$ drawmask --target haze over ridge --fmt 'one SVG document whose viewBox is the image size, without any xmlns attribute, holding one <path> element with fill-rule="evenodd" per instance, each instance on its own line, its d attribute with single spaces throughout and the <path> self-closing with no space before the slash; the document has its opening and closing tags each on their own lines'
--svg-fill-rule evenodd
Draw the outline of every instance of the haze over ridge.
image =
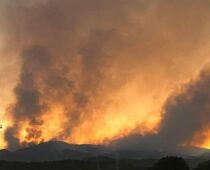
<svg viewBox="0 0 210 170">
<path fill-rule="evenodd" d="M 171 145 L 184 144 L 208 147 L 208 131 L 209 71 L 205 68 L 209 61 L 209 13 L 210 3 L 206 0 L 182 0 L 175 1 L 159 0 L 155 1 L 149 0 L 117 0 L 113 1 L 109 0 L 104 1 L 92 0 L 87 1 L 77 0 L 39 0 L 35 1 L 29 0 L 21 0 L 13 2 L 6 0 L 1 0 L 0 5 L 1 14 L 0 19 L 1 30 L 0 35 L 0 87 L 2 91 L 0 102 L 1 119 L 4 127 L 0 140 L 0 147 L 8 147 L 13 149 L 34 143 L 56 139 L 62 140 L 72 143 L 106 143 L 135 134 L 143 141 L 150 145 L 151 138 L 146 136 L 159 136 L 154 140 L 162 144 L 167 143 Z M 177 127 L 182 127 L 183 131 L 177 133 Z M 129 141 L 126 145 L 132 145 L 132 141 Z"/>
</svg>

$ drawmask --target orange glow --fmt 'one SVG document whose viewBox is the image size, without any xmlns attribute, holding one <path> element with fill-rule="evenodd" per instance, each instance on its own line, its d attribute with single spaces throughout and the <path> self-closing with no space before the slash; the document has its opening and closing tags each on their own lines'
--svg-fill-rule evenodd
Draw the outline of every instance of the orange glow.
<svg viewBox="0 0 210 170">
<path fill-rule="evenodd" d="M 112 92 L 114 96 L 111 102 L 107 109 L 95 108 L 94 102 L 89 105 L 87 109 L 83 110 L 82 112 L 87 112 L 88 116 L 83 115 L 79 120 L 79 121 L 75 126 L 73 121 L 68 116 L 65 109 L 68 104 L 69 99 L 60 99 L 60 101 L 50 101 L 49 98 L 43 98 L 43 101 L 46 100 L 48 105 L 48 109 L 35 118 L 39 121 L 44 123 L 36 125 L 31 125 L 29 120 L 22 121 L 15 135 L 19 140 L 20 143 L 24 146 L 31 143 L 38 143 L 51 140 L 62 140 L 70 143 L 83 144 L 91 143 L 92 144 L 107 144 L 112 141 L 123 137 L 130 134 L 137 134 L 158 133 L 158 128 L 161 118 L 161 110 L 168 96 L 173 88 L 169 87 L 159 86 L 143 93 L 136 84 L 136 80 L 128 85 L 114 92 Z M 4 127 L 2 135 L 3 135 L 5 129 L 16 122 L 7 116 L 11 114 L 6 114 L 4 118 Z M 5 139 L 1 138 L 0 144 L 1 148 L 7 147 Z M 72 124 L 74 125 L 68 133 L 68 126 Z M 142 89 L 147 89 L 148 88 L 143 86 Z M 178 87 L 175 84 L 174 87 Z"/>
<path fill-rule="evenodd" d="M 0 129 L 0 149 L 3 148 L 7 148 L 7 143 L 5 139 L 4 140 L 4 136 L 5 130 L 8 129 L 6 128 L 10 126 L 12 121 L 11 120 L 8 115 L 7 117 L 5 116 L 1 116 L 0 119 L 1 120 L 0 123 L 2 125 L 2 129 Z M 2 113 L 1 111 L 1 115 L 4 115 Z"/>
<path fill-rule="evenodd" d="M 157 130 L 157 126 L 160 120 L 160 111 L 151 112 L 149 107 L 145 108 L 140 105 L 138 101 L 133 102 L 129 105 L 125 105 L 121 100 L 123 106 L 119 105 L 119 104 L 108 109 L 102 114 L 105 116 L 97 116 L 101 114 L 96 111 L 93 111 L 90 117 L 85 119 L 81 119 L 78 125 L 72 129 L 71 133 L 65 135 L 66 127 L 64 126 L 71 124 L 71 120 L 69 120 L 62 105 L 51 104 L 51 108 L 46 112 L 42 114 L 38 117 L 38 120 L 45 123 L 38 125 L 30 125 L 29 120 L 23 121 L 21 123 L 16 134 L 15 135 L 23 145 L 30 143 L 38 143 L 55 139 L 58 140 L 62 140 L 71 143 L 84 144 L 82 143 L 102 144 L 106 144 L 116 139 L 121 138 L 131 133 L 145 134 L 151 132 L 155 133 Z M 1 139 L 1 148 L 6 147 L 5 141 Z M 3 128 L 6 129 L 7 125 Z"/>
<path fill-rule="evenodd" d="M 24 146 L 30 143 L 38 143 L 51 140 L 62 140 L 67 142 L 80 144 L 84 143 L 105 144 L 130 134 L 137 134 L 158 133 L 158 128 L 163 114 L 162 110 L 168 97 L 172 94 L 178 92 L 183 83 L 194 78 L 205 65 L 209 63 L 210 46 L 209 30 L 210 30 L 208 5 L 196 1 L 190 4 L 179 1 L 169 2 L 171 1 L 131 1 L 127 0 L 119 1 L 105 0 L 99 3 L 93 0 L 88 1 L 72 0 L 67 1 L 45 0 L 30 1 L 26 0 L 16 1 L 6 1 L 0 1 L 0 8 L 1 12 L 0 21 L 0 121 L 4 128 L 0 130 L 0 149 L 9 147 L 9 141 L 3 138 L 8 128 L 13 127 L 15 131 L 13 135 Z M 196 133 L 189 145 L 210 147 L 210 131 L 206 129 Z M 32 123 L 33 119 L 37 123 Z M 197 140 L 201 138 L 206 140 Z"/>
<path fill-rule="evenodd" d="M 204 128 L 202 129 L 197 131 L 189 142 L 187 142 L 187 145 L 199 147 L 203 148 L 207 148 L 210 149 L 210 132 L 209 128 Z"/>
</svg>

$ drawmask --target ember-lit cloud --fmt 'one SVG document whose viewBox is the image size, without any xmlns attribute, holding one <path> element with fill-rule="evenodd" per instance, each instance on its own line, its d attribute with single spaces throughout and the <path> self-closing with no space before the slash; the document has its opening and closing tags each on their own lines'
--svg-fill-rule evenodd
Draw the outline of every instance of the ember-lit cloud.
<svg viewBox="0 0 210 170">
<path fill-rule="evenodd" d="M 4 126 L 0 133 L 0 146 L 12 149 L 51 140 L 61 140 L 71 143 L 82 143 L 105 144 L 115 141 L 129 145 L 127 138 L 135 134 L 141 142 L 148 144 L 152 141 L 169 146 L 184 145 L 202 146 L 209 147 L 208 107 L 209 97 L 209 73 L 208 68 L 209 57 L 210 3 L 206 0 L 199 1 L 193 0 L 181 0 L 175 1 L 159 0 L 155 1 L 151 0 L 91 0 L 87 1 L 77 0 L 23 0 L 15 1 L 1 0 L 0 5 L 1 14 L 0 19 L 0 87 L 1 91 L 0 104 L 0 123 Z"/>
</svg>

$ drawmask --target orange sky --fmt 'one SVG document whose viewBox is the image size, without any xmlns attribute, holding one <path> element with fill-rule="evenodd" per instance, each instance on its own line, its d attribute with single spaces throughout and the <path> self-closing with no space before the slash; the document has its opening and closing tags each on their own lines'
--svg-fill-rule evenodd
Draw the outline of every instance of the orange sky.
<svg viewBox="0 0 210 170">
<path fill-rule="evenodd" d="M 210 46 L 209 31 L 210 24 L 208 2 L 181 0 L 172 3 L 165 0 L 151 1 L 141 0 L 128 1 L 130 0 L 114 1 L 108 0 L 100 3 L 96 0 L 91 0 L 87 3 L 80 0 L 61 1 L 51 0 L 33 2 L 24 0 L 13 2 L 2 0 L 0 4 L 1 15 L 0 20 L 0 87 L 1 91 L 0 102 L 0 122 L 3 126 L 0 132 L 0 148 L 5 148 L 8 142 L 4 137 L 7 127 L 15 127 L 13 138 L 17 138 L 22 145 L 32 142 L 37 143 L 54 139 L 64 140 L 71 143 L 106 143 L 118 138 L 134 133 L 144 134 L 157 132 L 162 113 L 162 109 L 168 96 L 179 91 L 183 84 L 196 77 L 203 68 L 209 63 Z M 35 88 L 39 93 L 39 104 L 47 107 L 33 117 L 28 113 L 21 117 L 14 111 L 18 104 L 17 94 L 13 90 L 18 87 L 22 90 L 30 90 Z M 33 56 L 34 46 L 40 46 L 48 50 L 50 59 L 46 58 L 48 66 L 40 59 Z M 32 87 L 26 86 L 20 77 L 29 72 L 33 80 Z M 38 124 L 31 123 L 32 118 L 42 123 Z M 197 144 L 209 147 L 209 141 L 204 144 Z M 30 53 L 24 57 L 23 51 Z M 35 61 L 29 60 L 31 55 Z M 23 67 L 24 63 L 28 66 Z"/>
</svg>

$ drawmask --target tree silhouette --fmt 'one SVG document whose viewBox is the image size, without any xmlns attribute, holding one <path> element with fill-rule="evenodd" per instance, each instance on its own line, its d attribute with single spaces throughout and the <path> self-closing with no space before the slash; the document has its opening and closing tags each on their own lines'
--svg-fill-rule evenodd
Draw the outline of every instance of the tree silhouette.
<svg viewBox="0 0 210 170">
<path fill-rule="evenodd" d="M 189 170 L 189 165 L 180 157 L 167 157 L 160 159 L 155 165 L 152 169 L 155 170 Z"/>
<path fill-rule="evenodd" d="M 210 160 L 203 162 L 198 165 L 197 168 L 193 169 L 196 170 L 209 170 L 210 168 Z"/>
</svg>

